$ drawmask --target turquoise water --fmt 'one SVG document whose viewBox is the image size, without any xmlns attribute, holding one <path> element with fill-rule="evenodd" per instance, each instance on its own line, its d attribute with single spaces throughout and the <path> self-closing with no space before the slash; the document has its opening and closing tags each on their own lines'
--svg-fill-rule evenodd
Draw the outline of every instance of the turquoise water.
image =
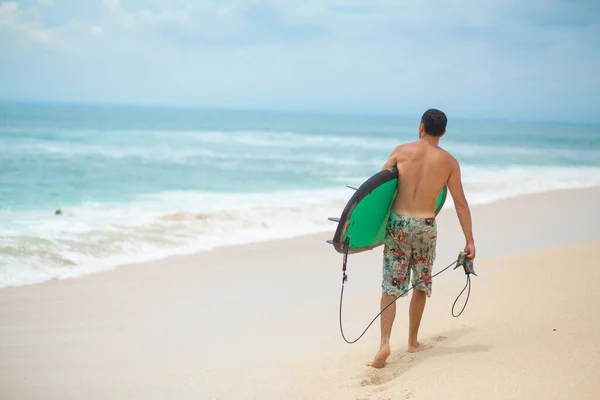
<svg viewBox="0 0 600 400">
<path fill-rule="evenodd" d="M 379 170 L 395 145 L 417 138 L 418 118 L 347 116 L 93 106 L 26 105 L 0 103 L 0 287 L 75 276 L 138 261 L 203 250 L 227 244 L 248 242 L 335 229 L 325 218 L 338 215 L 351 194 L 344 184 L 357 185 Z M 448 132 L 440 143 L 461 161 L 466 192 L 471 203 L 483 203 L 531 192 L 600 184 L 600 126 L 494 122 L 455 120 L 450 116 Z M 63 216 L 53 215 L 57 208 L 63 209 Z"/>
</svg>

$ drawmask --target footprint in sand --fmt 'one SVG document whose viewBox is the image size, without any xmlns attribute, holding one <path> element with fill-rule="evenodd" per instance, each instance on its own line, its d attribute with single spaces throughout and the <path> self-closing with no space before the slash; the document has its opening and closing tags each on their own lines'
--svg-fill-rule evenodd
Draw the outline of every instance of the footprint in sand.
<svg viewBox="0 0 600 400">
<path fill-rule="evenodd" d="M 448 338 L 445 336 L 436 336 L 431 339 L 437 342 L 440 342 L 445 340 Z"/>
<path fill-rule="evenodd" d="M 375 386 L 384 384 L 389 382 L 397 378 L 402 375 L 410 369 L 410 366 L 406 364 L 402 365 L 390 365 L 382 370 L 370 373 L 368 377 L 361 380 L 360 385 L 364 387 L 365 386 Z"/>
<path fill-rule="evenodd" d="M 363 386 L 366 386 L 379 385 L 387 381 L 389 381 L 389 379 L 385 380 L 384 379 L 381 375 L 375 374 L 367 378 L 362 379 L 360 383 L 362 387 Z"/>
<path fill-rule="evenodd" d="M 371 381 L 373 385 L 379 385 L 383 383 L 383 377 L 380 375 L 375 375 L 371 377 Z"/>
</svg>

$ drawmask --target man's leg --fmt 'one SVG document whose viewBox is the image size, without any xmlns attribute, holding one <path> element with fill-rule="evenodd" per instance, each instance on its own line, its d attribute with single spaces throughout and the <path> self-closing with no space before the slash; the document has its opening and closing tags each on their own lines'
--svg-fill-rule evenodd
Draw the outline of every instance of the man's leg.
<svg viewBox="0 0 600 400">
<path fill-rule="evenodd" d="M 426 344 L 418 342 L 418 333 L 422 317 L 426 302 L 426 298 L 430 296 L 432 291 L 431 272 L 435 258 L 437 231 L 436 221 L 429 223 L 420 220 L 419 227 L 421 234 L 414 243 L 413 253 L 412 274 L 413 293 L 409 309 L 409 327 L 408 352 L 416 352 L 431 348 L 432 344 Z"/>
<path fill-rule="evenodd" d="M 430 344 L 423 344 L 418 342 L 418 332 L 426 301 L 426 293 L 414 288 L 409 309 L 409 327 L 408 350 L 410 352 L 415 352 L 432 347 Z"/>
<path fill-rule="evenodd" d="M 394 214 L 392 214 L 388 223 L 383 254 L 383 271 L 382 294 L 380 302 L 380 309 L 382 310 L 387 307 L 382 313 L 380 317 L 381 335 L 380 348 L 374 359 L 370 365 L 376 368 L 382 368 L 391 352 L 389 343 L 392 329 L 396 313 L 396 305 L 393 301 L 407 289 L 409 276 L 408 269 L 408 264 L 410 257 L 411 247 L 403 231 L 404 225 L 402 218 Z"/>
<path fill-rule="evenodd" d="M 396 313 L 396 304 L 394 301 L 380 316 L 381 337 L 380 348 L 371 364 L 372 367 L 378 368 L 382 368 L 391 352 L 389 342 L 392 328 Z M 381 308 L 382 310 L 392 302 L 396 297 L 383 292 L 381 298 Z"/>
</svg>

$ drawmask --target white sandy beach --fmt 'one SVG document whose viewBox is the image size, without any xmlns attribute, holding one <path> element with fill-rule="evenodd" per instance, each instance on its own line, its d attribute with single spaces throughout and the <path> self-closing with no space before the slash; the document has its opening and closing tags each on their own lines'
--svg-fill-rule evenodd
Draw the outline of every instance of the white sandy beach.
<svg viewBox="0 0 600 400">
<path fill-rule="evenodd" d="M 412 355 L 406 352 L 408 298 L 400 300 L 391 340 L 392 353 L 385 368 L 377 370 L 365 365 L 373 358 L 379 344 L 379 319 L 359 342 L 350 346 L 343 341 L 337 324 L 342 256 L 325 243 L 332 233 L 228 248 L 125 267 L 79 278 L 0 290 L 0 400 L 242 399 L 557 399 L 600 400 L 600 294 L 595 291 L 600 283 L 600 188 L 592 188 L 536 194 L 473 207 L 474 232 L 478 253 L 469 304 L 461 317 L 451 317 L 451 306 L 466 281 L 461 270 L 450 270 L 433 280 L 433 297 L 428 301 L 421 327 L 421 339 L 436 344 L 432 349 Z M 348 339 L 354 339 L 379 310 L 382 248 L 350 256 L 344 306 L 344 328 Z M 438 217 L 438 251 L 434 273 L 453 261 L 465 244 L 454 210 L 447 208 Z"/>
</svg>

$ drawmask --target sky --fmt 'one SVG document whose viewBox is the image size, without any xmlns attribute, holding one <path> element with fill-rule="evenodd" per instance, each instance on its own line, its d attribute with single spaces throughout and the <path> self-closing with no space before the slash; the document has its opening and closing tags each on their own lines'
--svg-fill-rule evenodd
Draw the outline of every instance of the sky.
<svg viewBox="0 0 600 400">
<path fill-rule="evenodd" d="M 439 108 L 456 117 L 501 119 L 600 122 L 600 0 L 414 0 L 410 1 L 390 0 L 268 0 L 168 0 L 42 0 L 0 1 L 0 100 L 21 100 L 224 108 L 419 115 L 427 108 Z"/>
</svg>

